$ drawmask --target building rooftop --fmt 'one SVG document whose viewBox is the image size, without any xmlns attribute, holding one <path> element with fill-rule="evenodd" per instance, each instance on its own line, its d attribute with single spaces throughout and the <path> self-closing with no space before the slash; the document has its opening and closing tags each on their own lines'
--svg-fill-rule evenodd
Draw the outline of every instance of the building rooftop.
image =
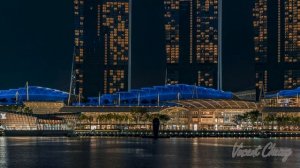
<svg viewBox="0 0 300 168">
<path fill-rule="evenodd" d="M 266 98 L 270 98 L 285 97 L 296 97 L 300 95 L 300 87 L 297 88 L 293 90 L 283 90 L 278 92 L 274 94 L 269 94 L 264 97 Z"/>
<path fill-rule="evenodd" d="M 25 87 L 14 89 L 4 90 L 0 90 L 0 105 L 23 104 L 23 101 L 27 101 L 27 94 L 30 102 L 31 101 L 66 101 L 68 97 L 68 93 L 54 89 L 47 88 L 36 86 L 29 86 L 28 89 L 28 94 L 27 93 L 27 88 Z"/>
</svg>

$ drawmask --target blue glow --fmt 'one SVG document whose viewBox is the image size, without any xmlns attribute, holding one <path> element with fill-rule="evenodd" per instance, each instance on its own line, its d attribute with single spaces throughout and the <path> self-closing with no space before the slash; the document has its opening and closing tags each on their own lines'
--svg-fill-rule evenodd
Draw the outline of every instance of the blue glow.
<svg viewBox="0 0 300 168">
<path fill-rule="evenodd" d="M 66 101 L 68 97 L 68 93 L 66 92 L 61 91 L 53 89 L 40 87 L 36 86 L 30 86 L 28 87 L 29 97 L 29 101 Z M 4 105 L 21 104 L 25 101 L 27 100 L 27 91 L 25 87 L 23 88 L 4 90 L 0 90 L 0 105 Z"/>
<path fill-rule="evenodd" d="M 300 87 L 297 88 L 293 90 L 284 90 L 277 92 L 279 93 L 267 95 L 264 97 L 269 98 L 276 98 L 277 96 L 280 97 L 296 97 L 300 95 Z"/>
<path fill-rule="evenodd" d="M 88 98 L 88 103 L 84 104 L 90 106 L 106 105 L 135 106 L 139 105 L 142 106 L 155 106 L 159 105 L 162 106 L 166 105 L 168 106 L 173 104 L 171 103 L 165 103 L 168 102 L 180 99 L 180 100 L 189 99 L 232 99 L 234 95 L 230 92 L 226 92 L 204 87 L 195 86 L 182 84 L 177 85 L 156 86 L 152 87 L 142 88 L 138 90 L 134 89 L 128 92 L 118 92 L 114 94 L 108 94 L 102 95 L 99 100 L 99 97 L 92 97 Z M 73 105 L 79 105 L 78 103 Z M 159 100 L 160 103 L 158 103 L 158 98 Z M 100 104 L 98 103 L 100 99 Z"/>
</svg>

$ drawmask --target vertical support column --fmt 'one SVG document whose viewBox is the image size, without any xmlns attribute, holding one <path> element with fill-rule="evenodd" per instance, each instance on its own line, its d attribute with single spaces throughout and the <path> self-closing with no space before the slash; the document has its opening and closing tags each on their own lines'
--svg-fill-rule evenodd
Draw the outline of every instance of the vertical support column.
<svg viewBox="0 0 300 168">
<path fill-rule="evenodd" d="M 213 124 L 212 122 L 213 126 L 214 128 L 216 123 L 216 121 L 215 123 L 216 115 L 216 111 L 213 111 Z"/>
<path fill-rule="evenodd" d="M 129 0 L 129 38 L 128 36 L 129 40 L 129 48 L 128 69 L 128 91 L 132 90 L 131 89 L 131 86 L 132 82 L 131 84 L 132 72 L 132 0 Z"/>
<path fill-rule="evenodd" d="M 223 11 L 222 10 L 223 4 L 223 0 L 218 0 L 218 90 L 222 90 L 223 88 L 223 77 L 222 68 L 223 70 L 222 63 L 222 15 Z"/>
</svg>

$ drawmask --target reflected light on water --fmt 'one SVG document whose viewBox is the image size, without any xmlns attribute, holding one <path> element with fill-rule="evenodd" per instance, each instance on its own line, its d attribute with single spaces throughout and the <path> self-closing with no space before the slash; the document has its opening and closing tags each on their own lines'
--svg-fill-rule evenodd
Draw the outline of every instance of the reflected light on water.
<svg viewBox="0 0 300 168">
<path fill-rule="evenodd" d="M 6 168 L 7 166 L 7 149 L 6 138 L 2 137 L 0 137 L 0 167 L 2 168 Z"/>
</svg>

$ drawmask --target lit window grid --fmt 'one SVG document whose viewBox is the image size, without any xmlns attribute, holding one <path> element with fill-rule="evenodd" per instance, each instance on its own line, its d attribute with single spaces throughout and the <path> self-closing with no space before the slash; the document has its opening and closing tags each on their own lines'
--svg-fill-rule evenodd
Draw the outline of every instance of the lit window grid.
<svg viewBox="0 0 300 168">
<path fill-rule="evenodd" d="M 116 69 L 114 70 L 105 70 L 104 75 L 104 92 L 107 93 L 113 93 L 124 90 L 127 84 L 125 82 L 127 77 L 127 73 L 126 75 L 125 70 L 120 69 L 116 70 Z"/>
<path fill-rule="evenodd" d="M 300 86 L 300 70 L 288 70 L 284 72 L 284 89 L 292 89 L 296 88 Z"/>
<path fill-rule="evenodd" d="M 83 80 L 84 76 L 83 75 L 83 71 L 79 68 L 82 63 L 83 65 L 84 59 L 84 23 L 85 19 L 83 15 L 84 7 L 84 0 L 75 0 L 73 1 L 74 5 L 74 14 L 75 20 L 74 39 L 74 49 L 75 55 L 74 59 L 75 65 L 77 68 L 75 68 L 75 74 L 76 82 L 75 80 L 78 90 L 76 91 L 80 94 L 83 94 Z"/>
<path fill-rule="evenodd" d="M 103 21 L 102 25 L 104 28 L 105 32 L 105 60 L 104 60 L 106 65 L 126 65 L 128 64 L 129 42 L 129 6 L 128 2 L 105 2 L 102 7 L 103 17 Z"/>
<path fill-rule="evenodd" d="M 254 5 L 253 12 L 253 19 L 254 33 L 254 37 L 255 57 L 255 61 L 259 63 L 263 63 L 267 62 L 267 54 L 268 50 L 267 46 L 268 40 L 268 28 L 267 23 L 268 19 L 267 14 L 267 0 L 256 0 Z"/>
<path fill-rule="evenodd" d="M 171 64 L 175 64 L 179 63 L 179 53 L 180 49 L 179 42 L 179 22 L 178 24 L 179 18 L 179 6 L 180 0 L 166 0 L 164 1 L 165 9 L 165 15 L 164 15 L 166 23 L 165 25 L 165 29 L 166 47 L 167 63 Z"/>
<path fill-rule="evenodd" d="M 198 71 L 198 78 L 197 82 L 198 86 L 211 87 L 215 86 L 214 85 L 214 76 L 213 72 L 203 71 Z"/>
<path fill-rule="evenodd" d="M 218 0 L 197 0 L 195 1 L 196 9 L 196 17 L 194 22 L 196 22 L 195 26 L 196 28 L 196 38 L 195 36 L 196 47 L 195 51 L 197 63 L 218 63 Z"/>
<path fill-rule="evenodd" d="M 266 92 L 268 91 L 268 71 L 266 70 L 264 71 L 260 71 L 256 72 L 256 87 L 260 89 L 262 89 L 262 85 L 263 87 L 264 92 Z"/>
<path fill-rule="evenodd" d="M 285 47 L 284 60 L 286 62 L 292 63 L 295 62 L 300 62 L 300 12 L 300 1 L 296 0 L 286 0 L 285 2 L 284 0 L 285 6 L 284 18 L 285 28 L 285 32 L 284 49 Z"/>
</svg>

